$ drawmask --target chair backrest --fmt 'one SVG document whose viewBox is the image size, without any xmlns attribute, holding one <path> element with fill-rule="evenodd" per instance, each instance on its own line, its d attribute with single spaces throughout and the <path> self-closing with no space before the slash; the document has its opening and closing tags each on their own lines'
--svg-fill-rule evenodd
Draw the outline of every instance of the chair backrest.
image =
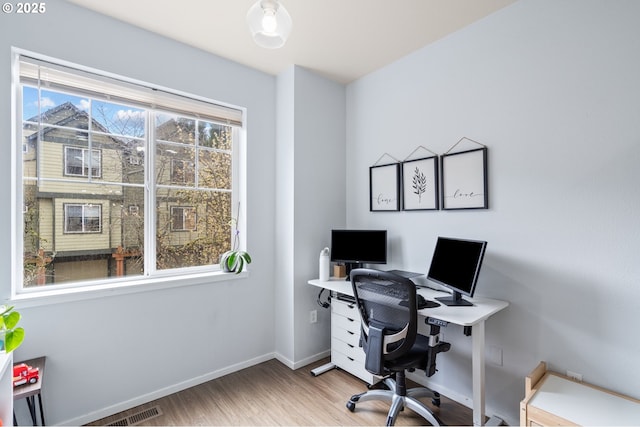
<svg viewBox="0 0 640 427">
<path fill-rule="evenodd" d="M 365 367 L 370 372 L 377 374 L 384 374 L 384 361 L 396 359 L 406 354 L 415 343 L 417 331 L 417 323 L 416 288 L 414 283 L 408 279 L 389 272 L 361 268 L 352 270 L 350 275 L 353 291 L 362 320 L 361 342 L 366 355 Z"/>
</svg>

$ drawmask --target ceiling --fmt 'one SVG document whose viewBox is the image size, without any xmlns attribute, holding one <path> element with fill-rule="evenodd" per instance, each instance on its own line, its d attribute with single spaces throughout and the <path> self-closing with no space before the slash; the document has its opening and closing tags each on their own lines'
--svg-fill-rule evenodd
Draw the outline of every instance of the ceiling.
<svg viewBox="0 0 640 427">
<path fill-rule="evenodd" d="M 341 83 L 349 83 L 451 33 L 460 29 L 514 2 L 514 0 L 280 0 L 292 16 L 293 28 L 289 39 L 283 48 L 275 50 L 260 48 L 252 41 L 245 19 L 248 10 L 255 0 L 108 0 L 67 0 L 70 2 L 201 49 L 273 75 L 278 74 L 292 64 L 302 66 Z"/>
</svg>

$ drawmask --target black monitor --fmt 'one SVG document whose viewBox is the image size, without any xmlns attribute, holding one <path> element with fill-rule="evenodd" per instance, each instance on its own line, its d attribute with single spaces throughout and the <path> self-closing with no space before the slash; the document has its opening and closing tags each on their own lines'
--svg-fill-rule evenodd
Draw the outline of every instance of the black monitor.
<svg viewBox="0 0 640 427">
<path fill-rule="evenodd" d="M 474 304 L 466 300 L 462 299 L 462 295 L 473 296 L 480 271 L 487 243 L 483 241 L 467 240 L 451 238 L 438 237 L 427 278 L 452 290 L 453 294 L 449 297 L 440 297 L 436 299 L 446 305 L 451 306 L 469 306 Z"/>
<path fill-rule="evenodd" d="M 332 262 L 344 263 L 346 267 L 347 278 L 348 280 L 351 269 L 361 267 L 365 264 L 386 264 L 387 260 L 387 230 L 365 230 L 335 229 L 331 231 L 331 239 L 330 258 Z"/>
</svg>

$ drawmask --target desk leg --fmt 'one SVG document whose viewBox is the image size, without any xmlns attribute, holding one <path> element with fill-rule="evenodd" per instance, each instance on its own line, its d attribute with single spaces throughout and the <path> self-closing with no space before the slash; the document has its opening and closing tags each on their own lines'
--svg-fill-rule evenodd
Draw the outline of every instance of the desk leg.
<svg viewBox="0 0 640 427">
<path fill-rule="evenodd" d="M 473 405 L 473 422 L 474 426 L 484 426 L 485 410 L 485 324 L 484 320 L 472 326 L 472 383 Z"/>
</svg>

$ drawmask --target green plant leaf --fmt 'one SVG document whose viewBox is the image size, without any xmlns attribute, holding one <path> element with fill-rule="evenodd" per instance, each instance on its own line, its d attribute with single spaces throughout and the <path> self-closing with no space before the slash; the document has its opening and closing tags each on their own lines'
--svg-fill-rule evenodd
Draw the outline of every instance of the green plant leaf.
<svg viewBox="0 0 640 427">
<path fill-rule="evenodd" d="M 18 312 L 13 311 L 9 313 L 2 316 L 4 321 L 4 324 L 5 328 L 9 330 L 14 328 L 20 320 L 21 316 Z"/>
<path fill-rule="evenodd" d="M 6 313 L 11 311 L 15 307 L 11 306 L 4 305 L 0 306 L 0 316 L 2 316 Z"/>
<path fill-rule="evenodd" d="M 19 327 L 11 331 L 7 331 L 5 335 L 5 350 L 8 354 L 20 346 L 24 339 L 25 333 L 23 327 Z"/>
<path fill-rule="evenodd" d="M 248 252 L 244 251 L 240 253 L 242 254 L 242 256 L 246 262 L 248 264 L 252 262 L 252 260 Z"/>
<path fill-rule="evenodd" d="M 229 269 L 229 270 L 234 271 L 238 262 L 238 253 L 234 252 L 232 252 L 229 256 L 228 258 L 227 265 Z"/>
<path fill-rule="evenodd" d="M 238 263 L 237 262 L 237 267 L 235 270 L 235 274 L 240 274 L 242 271 L 244 267 L 244 263 L 245 263 L 244 259 L 240 254 L 237 259 Z"/>
</svg>

